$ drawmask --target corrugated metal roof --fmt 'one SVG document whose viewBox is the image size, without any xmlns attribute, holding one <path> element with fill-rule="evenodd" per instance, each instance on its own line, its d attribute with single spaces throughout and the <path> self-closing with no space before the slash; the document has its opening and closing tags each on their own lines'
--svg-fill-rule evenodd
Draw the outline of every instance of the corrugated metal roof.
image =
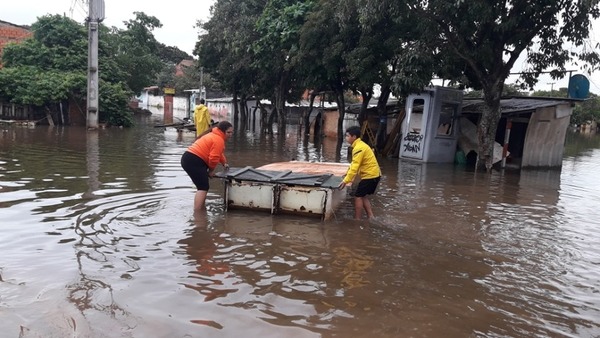
<svg viewBox="0 0 600 338">
<path fill-rule="evenodd" d="M 550 107 L 565 104 L 582 101 L 583 100 L 564 98 L 554 98 L 532 97 L 514 97 L 510 98 L 501 99 L 500 106 L 501 113 L 505 114 L 534 111 L 538 108 Z M 481 99 L 463 99 L 462 113 L 482 113 L 485 108 L 485 102 Z"/>
</svg>

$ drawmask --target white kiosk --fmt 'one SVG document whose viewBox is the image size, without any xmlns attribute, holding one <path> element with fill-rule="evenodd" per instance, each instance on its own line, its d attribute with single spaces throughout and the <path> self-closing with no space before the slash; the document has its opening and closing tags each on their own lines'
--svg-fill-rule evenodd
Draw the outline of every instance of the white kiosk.
<svg viewBox="0 0 600 338">
<path fill-rule="evenodd" d="M 422 93 L 409 95 L 406 102 L 406 118 L 403 123 L 402 130 L 402 138 L 399 157 L 426 162 L 453 162 L 457 146 L 457 141 L 460 133 L 459 126 L 459 120 L 462 104 L 463 92 L 457 89 L 435 86 L 426 88 Z"/>
</svg>

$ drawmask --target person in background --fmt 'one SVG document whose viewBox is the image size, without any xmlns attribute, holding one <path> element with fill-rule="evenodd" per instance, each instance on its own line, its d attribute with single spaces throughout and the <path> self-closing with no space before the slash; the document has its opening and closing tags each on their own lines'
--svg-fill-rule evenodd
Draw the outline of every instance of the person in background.
<svg viewBox="0 0 600 338">
<path fill-rule="evenodd" d="M 227 121 L 221 121 L 210 132 L 196 140 L 181 157 L 181 165 L 193 182 L 197 189 L 194 199 L 194 211 L 202 210 L 205 206 L 205 202 L 209 186 L 209 178 L 213 177 L 216 166 L 220 163 L 226 169 L 230 168 L 224 153 L 226 140 L 233 134 L 233 127 L 231 123 Z"/>
<path fill-rule="evenodd" d="M 209 129 L 211 121 L 209 112 L 208 108 L 205 104 L 205 100 L 200 98 L 199 103 L 194 110 L 194 122 L 196 129 L 196 138 L 201 137 L 202 133 Z"/>
<path fill-rule="evenodd" d="M 366 212 L 368 218 L 374 217 L 368 196 L 374 193 L 380 180 L 381 172 L 378 162 L 372 149 L 365 142 L 360 139 L 361 129 L 357 126 L 347 128 L 345 135 L 346 142 L 352 146 L 352 157 L 351 164 L 348 170 L 338 188 L 342 189 L 347 185 L 351 185 L 358 173 L 360 180 L 355 190 L 354 197 L 355 219 L 361 219 L 363 210 Z"/>
</svg>

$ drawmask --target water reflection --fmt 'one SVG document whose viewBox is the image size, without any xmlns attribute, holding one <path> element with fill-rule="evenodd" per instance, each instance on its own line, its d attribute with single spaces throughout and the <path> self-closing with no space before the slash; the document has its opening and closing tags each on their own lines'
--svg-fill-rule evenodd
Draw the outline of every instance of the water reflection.
<svg viewBox="0 0 600 338">
<path fill-rule="evenodd" d="M 98 131 L 96 130 L 92 131 L 88 131 L 86 141 L 87 150 L 86 148 L 87 167 L 89 179 L 88 182 L 89 188 L 87 192 L 83 194 L 83 198 L 92 198 L 94 195 L 94 191 L 98 191 L 100 187 L 100 183 L 98 178 L 100 165 L 99 160 L 99 154 Z"/>
</svg>

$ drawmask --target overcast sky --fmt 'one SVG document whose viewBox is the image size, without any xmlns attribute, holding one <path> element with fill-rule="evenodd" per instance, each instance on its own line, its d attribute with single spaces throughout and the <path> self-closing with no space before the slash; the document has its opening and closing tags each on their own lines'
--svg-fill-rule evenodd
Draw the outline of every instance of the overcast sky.
<svg viewBox="0 0 600 338">
<path fill-rule="evenodd" d="M 140 11 L 158 18 L 164 26 L 153 32 L 158 41 L 169 46 L 176 46 L 180 49 L 191 54 L 198 37 L 198 30 L 194 27 L 197 20 L 207 21 L 210 14 L 210 7 L 216 0 L 190 0 L 178 1 L 138 0 L 105 0 L 105 17 L 104 24 L 123 28 L 123 22 L 134 18 L 133 11 Z M 85 0 L 16 0 L 12 1 L 3 1 L 0 12 L 0 20 L 9 22 L 19 25 L 31 25 L 40 16 L 47 14 L 64 14 L 80 22 L 87 16 L 87 5 Z M 542 75 L 536 89 L 543 90 L 557 89 L 568 86 L 568 76 L 560 80 L 552 80 L 548 75 Z M 600 95 L 600 72 L 589 75 L 574 67 L 567 67 L 568 70 L 575 70 L 574 74 L 584 74 L 590 81 L 590 91 Z M 591 34 L 593 46 L 600 41 L 600 22 L 596 22 L 592 28 Z M 517 63 L 513 72 L 521 71 L 522 65 Z M 507 83 L 512 83 L 516 80 L 516 76 L 508 78 Z"/>
<path fill-rule="evenodd" d="M 157 17 L 164 26 L 153 31 L 157 40 L 166 45 L 175 46 L 191 55 L 198 37 L 198 31 L 194 26 L 198 20 L 207 21 L 210 14 L 210 8 L 215 0 L 176 1 L 140 0 L 105 0 L 105 19 L 103 23 L 108 26 L 113 26 L 124 28 L 123 22 L 134 18 L 133 12 L 138 11 Z M 86 0 L 16 0 L 14 1 L 3 1 L 0 11 L 0 20 L 20 25 L 30 25 L 36 21 L 38 17 L 48 14 L 63 14 L 81 23 L 87 17 L 88 7 Z"/>
</svg>

